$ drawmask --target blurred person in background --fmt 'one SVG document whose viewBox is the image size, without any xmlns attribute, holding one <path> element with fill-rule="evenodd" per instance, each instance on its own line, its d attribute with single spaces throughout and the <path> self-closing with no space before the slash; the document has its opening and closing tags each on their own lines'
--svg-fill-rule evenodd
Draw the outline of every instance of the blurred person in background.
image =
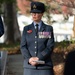
<svg viewBox="0 0 75 75">
<path fill-rule="evenodd" d="M 0 17 L 0 38 L 4 33 L 4 28 L 1 16 Z M 0 75 L 1 73 L 1 59 L 0 61 Z M 1 57 L 1 53 L 0 55 Z"/>
<path fill-rule="evenodd" d="M 64 74 L 62 75 L 75 75 L 75 50 L 74 50 L 70 52 L 69 52 L 66 58 L 65 63 L 64 70 Z"/>
<path fill-rule="evenodd" d="M 44 3 L 40 2 L 32 2 L 31 5 L 31 10 L 30 12 L 32 16 L 33 21 L 32 24 L 29 25 L 24 27 L 24 28 L 21 41 L 21 47 L 20 47 L 22 55 L 23 55 L 24 61 L 24 75 L 54 75 L 53 69 L 53 65 L 51 57 L 52 51 L 53 53 L 54 43 L 54 38 L 53 27 L 49 25 L 47 25 L 41 20 L 43 15 L 45 11 L 45 7 Z"/>
<path fill-rule="evenodd" d="M 0 38 L 4 33 L 4 28 L 1 16 L 0 17 Z"/>
</svg>

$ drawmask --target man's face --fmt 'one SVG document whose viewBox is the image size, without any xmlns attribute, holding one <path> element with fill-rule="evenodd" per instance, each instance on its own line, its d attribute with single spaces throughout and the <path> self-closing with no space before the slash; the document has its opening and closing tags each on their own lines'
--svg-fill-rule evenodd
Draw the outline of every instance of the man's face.
<svg viewBox="0 0 75 75">
<path fill-rule="evenodd" d="M 32 13 L 32 17 L 33 21 L 38 22 L 40 21 L 43 15 L 43 13 Z"/>
</svg>

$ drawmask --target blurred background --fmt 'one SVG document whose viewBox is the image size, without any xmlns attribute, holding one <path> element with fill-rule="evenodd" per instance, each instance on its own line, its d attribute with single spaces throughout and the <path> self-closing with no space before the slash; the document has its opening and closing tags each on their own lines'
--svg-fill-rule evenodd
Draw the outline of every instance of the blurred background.
<svg viewBox="0 0 75 75">
<path fill-rule="evenodd" d="M 70 40 L 75 37 L 75 26 L 74 21 L 75 21 L 74 17 L 75 13 L 75 2 L 72 2 L 75 0 L 68 0 L 70 1 L 66 0 L 45 0 L 47 1 L 43 0 L 38 0 L 40 1 L 44 3 L 45 3 L 46 7 L 46 11 L 43 17 L 43 21 L 48 24 L 53 26 L 54 30 L 55 41 L 59 41 L 58 42 L 65 40 Z M 31 23 L 32 21 L 32 19 L 30 13 L 30 2 L 33 1 L 38 1 L 36 0 L 12 0 L 10 1 L 4 0 L 0 2 L 1 3 L 0 6 L 0 11 L 4 24 L 5 29 L 5 33 L 0 39 L 0 43 L 11 43 L 15 42 L 20 41 L 21 36 L 23 29 L 23 27 Z"/>
</svg>

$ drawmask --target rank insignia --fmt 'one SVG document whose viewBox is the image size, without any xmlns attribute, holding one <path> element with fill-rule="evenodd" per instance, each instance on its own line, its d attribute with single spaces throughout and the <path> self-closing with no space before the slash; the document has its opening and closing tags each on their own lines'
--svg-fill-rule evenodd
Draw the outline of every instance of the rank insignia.
<svg viewBox="0 0 75 75">
<path fill-rule="evenodd" d="M 36 5 L 34 3 L 33 8 L 34 9 L 36 9 Z"/>
</svg>

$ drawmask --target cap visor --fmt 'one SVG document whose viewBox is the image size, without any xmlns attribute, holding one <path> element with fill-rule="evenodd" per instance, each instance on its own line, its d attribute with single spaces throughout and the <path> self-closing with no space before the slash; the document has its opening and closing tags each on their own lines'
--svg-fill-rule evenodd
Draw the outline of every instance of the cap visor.
<svg viewBox="0 0 75 75">
<path fill-rule="evenodd" d="M 42 11 L 38 10 L 31 10 L 30 13 L 42 13 Z"/>
</svg>

